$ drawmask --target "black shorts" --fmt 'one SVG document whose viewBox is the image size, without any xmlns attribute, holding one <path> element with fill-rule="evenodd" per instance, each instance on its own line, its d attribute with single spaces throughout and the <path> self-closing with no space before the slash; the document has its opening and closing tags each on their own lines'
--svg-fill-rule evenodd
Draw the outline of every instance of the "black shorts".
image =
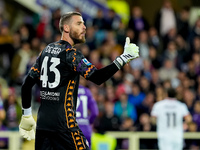
<svg viewBox="0 0 200 150">
<path fill-rule="evenodd" d="M 82 132 L 79 130 L 75 132 L 56 132 L 41 130 L 36 130 L 35 148 L 35 150 L 80 150 L 78 149 L 85 150 L 89 150 L 88 143 Z"/>
</svg>

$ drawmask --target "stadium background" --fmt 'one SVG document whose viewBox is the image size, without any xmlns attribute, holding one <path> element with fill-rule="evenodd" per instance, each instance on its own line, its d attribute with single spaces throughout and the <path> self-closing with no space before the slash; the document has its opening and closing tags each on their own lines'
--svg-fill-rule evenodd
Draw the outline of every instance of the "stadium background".
<svg viewBox="0 0 200 150">
<path fill-rule="evenodd" d="M 49 43 L 59 39 L 58 22 L 60 15 L 66 11 L 76 10 L 82 12 L 87 26 L 86 44 L 77 46 L 96 67 L 100 68 L 112 62 L 116 56 L 122 53 L 125 37 L 127 36 L 131 37 L 131 41 L 136 43 L 140 47 L 141 57 L 126 66 L 103 85 L 97 86 L 88 81 L 88 86 L 91 90 L 98 104 L 100 113 L 94 126 L 94 131 L 141 131 L 143 132 L 150 131 L 154 132 L 156 128 L 155 123 L 150 118 L 150 112 L 154 103 L 164 98 L 166 89 L 171 87 L 177 90 L 177 98 L 186 104 L 190 112 L 193 117 L 193 121 L 189 125 L 184 124 L 185 132 L 199 132 L 200 128 L 200 17 L 200 1 L 196 0 L 172 0 L 171 2 L 175 20 L 174 27 L 164 34 L 160 33 L 159 28 L 163 27 L 157 22 L 160 19 L 158 14 L 162 7 L 163 1 L 157 0 L 129 0 L 125 1 L 111 0 L 101 0 L 97 1 L 89 0 L 81 1 L 61 0 L 57 1 L 47 0 L 32 0 L 28 1 L 22 0 L 0 0 L 0 85 L 1 131 L 18 131 L 18 125 L 21 113 L 20 108 L 20 88 L 24 77 L 36 58 L 39 52 Z M 140 149 L 157 149 L 156 139 L 152 140 L 140 140 Z M 40 102 L 38 87 L 33 88 L 33 100 L 32 105 L 35 116 Z M 198 140 L 186 140 L 185 149 L 200 148 Z M 118 149 L 127 149 L 128 145 L 126 139 L 118 139 Z M 29 142 L 22 140 L 22 149 L 29 149 L 33 147 L 34 141 Z M 121 103 L 128 104 L 130 112 L 118 112 Z M 142 24 L 138 26 L 134 26 L 129 21 L 138 17 Z M 113 123 L 112 119 L 105 117 L 111 114 L 119 121 Z M 7 143 L 7 139 L 1 138 L 0 147 Z M 98 123 L 103 119 L 107 119 L 104 125 Z M 3 108 L 6 112 L 6 118 L 2 112 Z"/>
</svg>

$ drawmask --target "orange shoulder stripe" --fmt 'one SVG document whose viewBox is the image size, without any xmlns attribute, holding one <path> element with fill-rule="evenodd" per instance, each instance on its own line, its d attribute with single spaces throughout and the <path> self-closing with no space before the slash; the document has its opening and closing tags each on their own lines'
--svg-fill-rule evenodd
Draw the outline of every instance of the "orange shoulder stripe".
<svg viewBox="0 0 200 150">
<path fill-rule="evenodd" d="M 31 70 L 37 71 L 39 74 L 40 72 L 37 68 L 33 67 L 31 67 Z"/>
<path fill-rule="evenodd" d="M 88 68 L 88 69 L 84 75 L 84 78 L 86 78 L 86 77 L 91 70 L 94 66 L 93 64 L 92 66 Z"/>
</svg>

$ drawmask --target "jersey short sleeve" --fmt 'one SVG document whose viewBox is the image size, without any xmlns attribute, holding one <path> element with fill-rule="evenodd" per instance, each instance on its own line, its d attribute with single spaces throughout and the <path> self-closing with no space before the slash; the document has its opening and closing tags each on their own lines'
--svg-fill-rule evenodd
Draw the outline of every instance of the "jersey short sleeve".
<svg viewBox="0 0 200 150">
<path fill-rule="evenodd" d="M 183 116 L 187 116 L 189 113 L 188 109 L 186 105 L 187 104 L 182 103 L 182 107 L 180 108 L 182 108 L 181 113 L 182 111 Z"/>
<path fill-rule="evenodd" d="M 153 107 L 151 112 L 151 116 L 153 116 L 157 117 L 159 114 L 159 110 L 158 103 L 155 103 Z"/>
<path fill-rule="evenodd" d="M 85 58 L 81 52 L 73 48 L 71 49 L 65 50 L 67 51 L 66 56 L 66 60 L 72 70 L 77 72 L 82 76 L 87 79 L 88 78 L 89 78 L 92 73 L 96 70 L 96 67 Z"/>
</svg>

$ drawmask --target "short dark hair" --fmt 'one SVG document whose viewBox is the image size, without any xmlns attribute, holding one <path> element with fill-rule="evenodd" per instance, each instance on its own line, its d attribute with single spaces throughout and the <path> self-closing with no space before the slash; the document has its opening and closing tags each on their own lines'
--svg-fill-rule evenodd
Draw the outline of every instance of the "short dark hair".
<svg viewBox="0 0 200 150">
<path fill-rule="evenodd" d="M 177 97 L 176 96 L 176 92 L 175 89 L 171 88 L 167 89 L 167 91 L 168 97 L 173 98 Z"/>
<path fill-rule="evenodd" d="M 77 15 L 82 16 L 81 13 L 77 12 L 69 12 L 67 13 L 62 15 L 60 19 L 59 25 L 59 29 L 61 33 L 63 32 L 63 28 L 64 24 L 68 24 L 72 16 Z"/>
</svg>

